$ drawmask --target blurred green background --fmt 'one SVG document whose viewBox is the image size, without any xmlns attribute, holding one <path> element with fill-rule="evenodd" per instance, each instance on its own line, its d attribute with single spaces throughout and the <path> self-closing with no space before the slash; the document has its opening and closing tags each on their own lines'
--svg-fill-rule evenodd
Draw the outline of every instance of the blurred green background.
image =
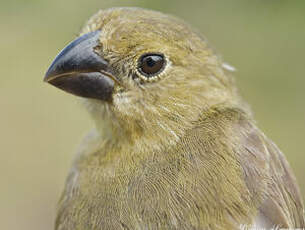
<svg viewBox="0 0 305 230">
<path fill-rule="evenodd" d="M 1 229 L 46 230 L 53 229 L 56 204 L 60 194 L 75 151 L 81 139 L 93 126 L 85 111 L 78 103 L 76 98 L 42 82 L 44 74 L 55 55 L 70 41 L 75 38 L 82 24 L 99 9 L 117 6 L 136 6 L 150 8 L 179 16 L 200 30 L 226 61 L 237 68 L 236 77 L 242 93 L 254 110 L 259 127 L 276 142 L 286 155 L 298 179 L 304 197 L 305 193 L 304 167 L 305 163 L 305 75 L 305 1 L 263 0 L 190 0 L 186 1 L 166 0 L 102 0 L 73 1 L 69 0 L 17 0 L 5 1 L 1 0 L 0 5 L 0 160 L 0 211 Z"/>
</svg>

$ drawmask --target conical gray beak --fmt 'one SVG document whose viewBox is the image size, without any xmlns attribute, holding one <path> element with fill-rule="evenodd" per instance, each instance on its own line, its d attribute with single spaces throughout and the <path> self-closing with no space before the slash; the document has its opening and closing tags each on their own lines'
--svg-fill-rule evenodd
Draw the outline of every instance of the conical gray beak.
<svg viewBox="0 0 305 230">
<path fill-rule="evenodd" d="M 44 78 L 45 81 L 61 89 L 78 96 L 99 99 L 109 101 L 112 99 L 112 94 L 114 86 L 114 80 L 110 77 L 112 73 L 108 73 L 108 62 L 98 55 L 93 49 L 99 45 L 99 37 L 100 31 L 95 31 L 86 34 L 76 39 L 63 49 L 55 59 L 49 68 Z"/>
</svg>

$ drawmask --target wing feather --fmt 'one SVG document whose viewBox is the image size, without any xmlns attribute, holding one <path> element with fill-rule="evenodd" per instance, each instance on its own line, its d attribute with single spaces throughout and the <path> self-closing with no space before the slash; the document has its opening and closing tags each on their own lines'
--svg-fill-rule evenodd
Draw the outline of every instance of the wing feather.
<svg viewBox="0 0 305 230">
<path fill-rule="evenodd" d="M 260 202 L 259 211 L 254 223 L 256 227 L 270 228 L 276 226 L 286 228 L 305 228 L 304 213 L 304 208 L 301 195 L 294 175 L 285 157 L 276 145 L 251 123 L 243 121 L 238 126 L 238 130 L 242 132 L 241 143 L 242 141 L 242 148 L 239 153 L 247 185 L 253 195 L 262 194 L 262 197 Z"/>
</svg>

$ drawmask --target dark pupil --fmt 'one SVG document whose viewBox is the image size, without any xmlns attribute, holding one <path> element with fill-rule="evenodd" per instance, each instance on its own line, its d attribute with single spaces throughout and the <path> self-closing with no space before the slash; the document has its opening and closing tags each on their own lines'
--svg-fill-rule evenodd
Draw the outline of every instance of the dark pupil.
<svg viewBox="0 0 305 230">
<path fill-rule="evenodd" d="M 154 57 L 148 57 L 146 61 L 146 62 L 149 68 L 150 67 L 155 67 L 153 66 L 157 63 L 156 62 L 153 58 Z"/>
<path fill-rule="evenodd" d="M 149 76 L 151 76 L 159 72 L 162 68 L 164 64 L 164 60 L 163 56 L 159 55 L 151 55 L 143 57 L 141 64 L 141 68 L 142 72 L 143 72 Z"/>
</svg>

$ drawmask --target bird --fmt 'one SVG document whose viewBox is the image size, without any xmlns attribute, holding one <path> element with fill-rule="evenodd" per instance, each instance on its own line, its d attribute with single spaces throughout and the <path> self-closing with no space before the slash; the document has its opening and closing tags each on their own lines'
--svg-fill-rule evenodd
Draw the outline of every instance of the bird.
<svg viewBox="0 0 305 230">
<path fill-rule="evenodd" d="M 54 86 L 78 97 L 96 126 L 81 143 L 66 181 L 65 187 L 58 204 L 55 229 L 59 230 L 168 229 L 216 230 L 290 228 L 304 228 L 304 208 L 301 194 L 295 177 L 284 155 L 274 143 L 258 128 L 249 105 L 242 99 L 235 83 L 233 67 L 229 66 L 200 33 L 182 20 L 170 15 L 147 9 L 132 7 L 118 7 L 98 11 L 83 27 L 78 37 L 62 50 L 52 63 L 43 80 Z"/>
</svg>

